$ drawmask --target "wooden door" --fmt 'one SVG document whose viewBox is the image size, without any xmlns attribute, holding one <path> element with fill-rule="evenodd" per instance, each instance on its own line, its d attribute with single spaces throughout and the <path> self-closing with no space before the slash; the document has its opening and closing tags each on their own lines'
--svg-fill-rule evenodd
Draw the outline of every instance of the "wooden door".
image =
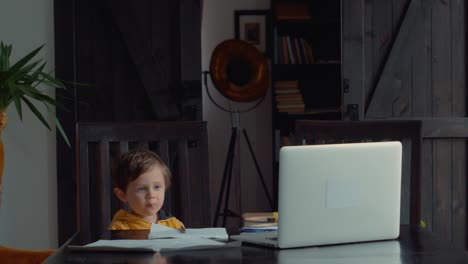
<svg viewBox="0 0 468 264">
<path fill-rule="evenodd" d="M 466 116 L 466 82 L 465 27 L 466 6 L 465 1 L 457 0 L 438 1 L 426 0 L 373 0 L 369 1 L 343 1 L 343 78 L 349 85 L 349 93 L 344 94 L 344 110 L 348 109 L 347 105 L 356 105 L 360 119 L 415 119 L 423 121 L 423 136 L 422 213 L 422 217 L 427 229 L 446 239 L 466 248 L 467 243 L 466 194 L 467 177 L 466 164 L 466 137 L 468 137 L 468 120 Z"/>
<path fill-rule="evenodd" d="M 108 1 L 78 0 L 55 1 L 54 8 L 56 60 L 56 75 L 59 79 L 67 81 L 67 91 L 57 91 L 57 99 L 68 110 L 58 109 L 57 113 L 71 142 L 75 142 L 75 126 L 77 122 L 90 121 L 139 121 L 156 120 L 160 121 L 189 120 L 201 120 L 201 31 L 200 15 L 201 1 L 187 0 L 180 1 L 162 0 L 126 1 L 122 0 Z M 74 145 L 70 149 L 61 138 L 57 138 L 57 164 L 59 243 L 65 242 L 76 230 L 76 177 Z"/>
</svg>

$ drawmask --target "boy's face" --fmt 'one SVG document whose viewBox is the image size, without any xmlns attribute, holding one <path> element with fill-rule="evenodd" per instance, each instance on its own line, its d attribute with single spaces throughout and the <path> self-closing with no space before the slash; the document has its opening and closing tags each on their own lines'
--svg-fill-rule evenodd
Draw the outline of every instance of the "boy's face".
<svg viewBox="0 0 468 264">
<path fill-rule="evenodd" d="M 142 174 L 137 178 L 129 183 L 124 193 L 120 189 L 116 188 L 114 192 L 122 202 L 127 202 L 132 212 L 150 222 L 155 222 L 157 213 L 162 207 L 164 202 L 166 186 L 162 172 L 158 165 L 153 167 L 143 174 Z"/>
</svg>

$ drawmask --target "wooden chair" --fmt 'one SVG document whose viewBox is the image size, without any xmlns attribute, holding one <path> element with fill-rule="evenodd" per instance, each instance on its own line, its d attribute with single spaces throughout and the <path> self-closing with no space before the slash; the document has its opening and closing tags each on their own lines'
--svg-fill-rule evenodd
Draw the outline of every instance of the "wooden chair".
<svg viewBox="0 0 468 264">
<path fill-rule="evenodd" d="M 422 139 L 422 125 L 421 121 L 415 120 L 401 120 L 349 121 L 325 121 L 297 120 L 295 123 L 295 144 L 311 144 L 340 143 L 361 142 L 380 141 L 397 140 L 401 141 L 403 146 L 402 185 L 402 223 L 405 223 L 405 218 L 409 218 L 409 224 L 419 225 L 421 218 L 421 161 Z M 409 194 L 404 190 L 407 190 L 405 185 L 409 185 Z M 409 198 L 409 209 L 407 201 Z"/>
<path fill-rule="evenodd" d="M 123 153 L 135 148 L 142 148 L 149 149 L 157 153 L 163 159 L 170 169 L 173 175 L 171 187 L 166 195 L 164 210 L 170 212 L 184 223 L 188 227 L 210 227 L 211 215 L 208 164 L 207 137 L 206 122 L 189 122 L 139 122 L 117 123 L 78 123 L 76 129 L 77 137 L 77 175 L 78 229 L 80 233 L 81 243 L 86 243 L 97 240 L 107 228 L 114 214 L 123 206 L 113 193 L 113 188 L 111 178 L 111 167 L 115 164 L 115 160 Z"/>
<path fill-rule="evenodd" d="M 55 252 L 54 250 L 29 250 L 0 246 L 0 262 L 6 264 L 40 264 L 44 262 L 47 258 Z"/>
</svg>

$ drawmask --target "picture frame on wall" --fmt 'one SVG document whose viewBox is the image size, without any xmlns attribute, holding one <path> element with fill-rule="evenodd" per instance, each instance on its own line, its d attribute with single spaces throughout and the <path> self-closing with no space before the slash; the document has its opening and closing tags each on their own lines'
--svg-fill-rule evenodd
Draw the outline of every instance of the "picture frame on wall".
<svg viewBox="0 0 468 264">
<path fill-rule="evenodd" d="M 265 55 L 269 57 L 270 51 L 270 47 L 269 43 L 270 35 L 270 10 L 235 10 L 234 17 L 235 15 L 235 38 L 246 41 L 254 46 L 261 52 Z"/>
</svg>

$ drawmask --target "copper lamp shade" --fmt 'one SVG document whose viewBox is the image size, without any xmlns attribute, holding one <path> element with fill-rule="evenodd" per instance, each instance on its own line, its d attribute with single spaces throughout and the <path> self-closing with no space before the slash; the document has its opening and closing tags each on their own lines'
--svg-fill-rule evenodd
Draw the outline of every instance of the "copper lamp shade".
<svg viewBox="0 0 468 264">
<path fill-rule="evenodd" d="M 231 39 L 222 42 L 216 47 L 211 56 L 210 67 L 211 76 L 214 84 L 221 94 L 231 100 L 239 102 L 249 102 L 254 101 L 264 96 L 269 86 L 269 70 L 267 60 L 255 47 L 244 41 L 235 39 Z"/>
</svg>

